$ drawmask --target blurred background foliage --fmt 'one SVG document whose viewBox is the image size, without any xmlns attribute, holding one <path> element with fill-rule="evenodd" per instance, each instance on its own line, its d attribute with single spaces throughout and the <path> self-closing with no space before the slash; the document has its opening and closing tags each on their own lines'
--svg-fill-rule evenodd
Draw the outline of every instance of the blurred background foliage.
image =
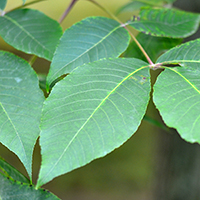
<svg viewBox="0 0 200 200">
<path fill-rule="evenodd" d="M 155 199 L 170 200 L 199 199 L 200 178 L 200 174 L 198 169 L 200 165 L 200 150 L 199 145 L 187 143 L 181 139 L 175 130 L 164 130 L 144 120 L 143 120 L 137 132 L 122 146 L 103 158 L 98 159 L 83 167 L 61 176 L 44 186 L 63 200 L 119 200 L 123 199 L 130 200 L 157 200 Z M 84 0 L 80 0 L 74 7 L 62 24 L 63 31 L 80 20 L 89 16 L 104 16 L 108 17 L 108 15 L 90 2 Z M 58 20 L 70 2 L 70 0 L 48 0 L 29 6 L 32 8 L 40 10 L 53 19 Z M 9 151 L 2 145 L 0 145 L 0 155 L 24 174 L 26 173 L 18 158 Z M 116 13 L 120 7 L 131 1 L 129 0 L 96 0 L 113 13 Z M 191 1 L 185 0 L 178 0 L 174 5 L 185 10 L 200 12 L 200 0 L 195 0 Z M 47 74 L 50 62 L 38 58 L 33 66 L 36 71 L 41 74 Z M 41 160 L 39 146 L 37 142 L 34 154 L 34 167 L 33 165 L 34 180 L 36 180 Z M 29 61 L 30 56 L 16 50 L 0 39 L 0 49 L 10 51 Z M 147 115 L 162 122 L 160 117 L 151 100 L 148 108 Z M 22 0 L 8 0 L 6 11 L 22 4 Z M 118 15 L 122 22 L 128 20 L 135 13 L 131 12 L 124 12 Z M 198 32 L 194 37 L 199 37 Z"/>
</svg>

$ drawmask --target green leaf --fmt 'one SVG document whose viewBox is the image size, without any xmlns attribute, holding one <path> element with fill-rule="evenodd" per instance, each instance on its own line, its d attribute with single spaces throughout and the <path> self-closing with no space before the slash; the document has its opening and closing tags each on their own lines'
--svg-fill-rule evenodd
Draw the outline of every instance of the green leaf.
<svg viewBox="0 0 200 200">
<path fill-rule="evenodd" d="M 5 7 L 7 3 L 7 0 L 0 0 L 0 10 L 4 10 Z"/>
<path fill-rule="evenodd" d="M 182 38 L 187 37 L 191 35 L 196 32 L 199 26 L 200 16 L 199 14 L 189 13 L 190 12 L 181 11 L 173 9 L 161 9 L 143 8 L 140 12 L 139 17 L 135 17 L 133 22 L 128 22 L 128 24 L 135 28 L 137 30 L 146 34 L 149 34 L 155 36 L 167 37 L 178 38 Z"/>
<path fill-rule="evenodd" d="M 54 80 L 62 75 L 70 72 L 78 66 L 104 58 L 114 57 L 118 57 L 127 47 L 129 43 L 130 37 L 128 33 L 119 23 L 114 20 L 102 17 L 89 17 L 74 25 L 70 28 L 66 30 L 61 39 L 50 67 L 50 70 L 48 75 L 47 80 L 49 86 Z"/>
<path fill-rule="evenodd" d="M 42 106 L 44 99 L 43 92 L 39 89 L 37 76 L 31 67 L 26 61 L 22 59 L 17 57 L 10 53 L 0 51 L 0 107 L 0 142 L 16 154 L 20 159 L 24 165 L 30 177 L 31 177 L 32 165 L 32 155 L 34 146 L 39 134 L 39 126 Z"/>
<path fill-rule="evenodd" d="M 0 17 L 0 34 L 4 40 L 15 48 L 29 54 L 34 54 L 40 57 L 50 60 L 52 59 L 56 46 L 62 34 L 61 26 L 57 22 L 40 12 L 36 10 L 26 9 L 19 9 L 8 13 Z"/>
<path fill-rule="evenodd" d="M 149 6 L 153 5 L 148 3 L 150 2 L 144 2 L 136 1 L 132 1 L 134 2 L 130 2 L 126 4 L 119 9 L 118 10 L 116 14 L 118 14 L 126 12 L 132 12 L 138 10 L 142 7 Z"/>
<path fill-rule="evenodd" d="M 178 39 L 159 37 L 155 37 L 148 35 L 142 34 L 144 33 L 139 33 L 136 38 L 145 50 L 153 62 L 155 62 L 160 55 L 164 53 L 164 52 L 181 43 L 182 41 L 182 39 Z M 132 57 L 144 60 L 145 61 L 147 61 L 145 56 L 141 53 L 141 51 L 134 41 L 129 45 L 129 46 L 123 55 L 125 57 Z"/>
<path fill-rule="evenodd" d="M 2 170 L 3 173 L 1 173 L 8 177 L 14 180 L 20 181 L 21 182 L 30 184 L 30 180 L 27 178 L 13 167 L 6 162 L 3 158 L 0 158 L 0 174 Z"/>
<path fill-rule="evenodd" d="M 124 143 L 137 129 L 145 113 L 149 99 L 150 87 L 149 69 L 147 63 L 137 59 L 124 59 L 118 58 L 98 61 L 77 68 L 63 80 L 56 84 L 47 100 L 45 101 L 42 116 L 40 140 L 42 159 L 42 164 L 37 185 L 39 186 L 44 184 L 56 177 L 88 163 L 94 159 L 104 156 Z"/>
<path fill-rule="evenodd" d="M 156 106 L 160 112 L 163 119 L 166 124 L 170 127 L 176 128 L 182 138 L 190 142 L 200 142 L 200 77 L 200 39 L 194 41 L 186 43 L 167 52 L 160 57 L 157 62 L 165 64 L 170 63 L 175 64 L 179 63 L 180 67 L 176 67 L 166 68 L 164 72 L 159 76 L 154 87 L 154 91 L 153 98 Z"/>
<path fill-rule="evenodd" d="M 0 199 L 5 200 L 3 199 L 10 200 L 28 200 L 26 199 L 33 200 L 58 200 L 60 199 L 48 191 L 44 189 L 39 188 L 41 189 L 36 190 L 33 185 L 28 184 L 14 180 L 4 176 L 5 175 L 0 174 Z M 18 176 L 17 174 L 16 176 Z"/>
</svg>

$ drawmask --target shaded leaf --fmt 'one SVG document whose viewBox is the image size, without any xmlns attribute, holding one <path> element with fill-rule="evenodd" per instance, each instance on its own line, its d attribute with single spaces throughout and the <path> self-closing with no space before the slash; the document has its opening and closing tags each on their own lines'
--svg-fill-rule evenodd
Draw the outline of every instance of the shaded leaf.
<svg viewBox="0 0 200 200">
<path fill-rule="evenodd" d="M 0 0 L 0 10 L 4 10 L 5 7 L 7 3 L 7 0 Z"/>
<path fill-rule="evenodd" d="M 29 64 L 24 60 L 13 55 L 13 54 L 1 51 L 0 54 L 0 116 L 1 114 L 0 123 L 0 142 L 4 145 L 10 150 L 14 152 L 20 159 L 24 165 L 30 177 L 31 177 L 32 159 L 32 155 L 34 146 L 39 134 L 39 127 L 42 105 L 44 98 L 42 91 L 39 89 L 37 76 Z"/>
<path fill-rule="evenodd" d="M 142 34 L 144 33 L 139 33 L 136 38 L 145 50 L 153 62 L 155 62 L 160 55 L 164 53 L 164 52 L 181 43 L 182 39 L 165 38 L 161 37 L 156 37 L 148 35 Z M 145 61 L 147 61 L 145 56 L 144 56 L 139 48 L 133 40 L 123 55 L 125 57 L 132 57 L 144 60 Z"/>
<path fill-rule="evenodd" d="M 0 199 L 5 200 L 3 199 L 10 200 L 27 200 L 25 199 L 34 200 L 58 200 L 60 199 L 48 191 L 41 189 L 36 190 L 33 185 L 28 184 L 17 181 L 4 176 L 0 172 Z M 18 176 L 17 174 L 16 176 Z"/>
<path fill-rule="evenodd" d="M 166 68 L 164 72 L 159 76 L 157 81 L 154 87 L 154 101 L 157 108 L 158 108 L 165 123 L 170 127 L 176 128 L 179 133 L 181 137 L 190 142 L 200 142 L 200 77 L 200 38 L 198 40 L 186 43 L 167 52 L 160 57 L 157 62 L 160 63 L 171 63 L 175 64 L 177 63 L 181 66 L 179 67 Z"/>
<path fill-rule="evenodd" d="M 51 180 L 55 177 L 68 172 L 74 169 L 84 165 L 97 158 L 104 156 L 124 143 L 137 129 L 145 113 L 149 99 L 150 85 L 149 71 L 146 63 L 137 59 L 117 59 L 103 60 L 91 63 L 77 68 L 69 75 L 54 87 L 49 97 L 44 104 L 41 126 L 41 131 L 40 140 L 42 159 L 42 164 L 37 185 L 39 186 L 44 184 Z"/>
<path fill-rule="evenodd" d="M 34 54 L 40 57 L 50 60 L 52 59 L 58 41 L 62 34 L 62 31 L 59 23 L 48 17 L 42 13 L 36 10 L 26 9 L 19 9 L 8 13 L 0 17 L 0 34 L 4 40 L 15 48 L 29 54 Z"/>
<path fill-rule="evenodd" d="M 47 79 L 48 86 L 57 78 L 64 74 L 71 72 L 75 67 L 104 58 L 114 57 L 118 57 L 127 47 L 129 43 L 130 37 L 128 33 L 119 23 L 114 20 L 103 17 L 89 17 L 74 25 L 70 28 L 66 30 L 61 39 L 52 62 Z"/>
<path fill-rule="evenodd" d="M 182 38 L 187 37 L 191 35 L 196 32 L 199 26 L 200 16 L 199 14 L 189 13 L 190 12 L 181 11 L 173 9 L 158 9 L 146 8 L 142 8 L 140 12 L 139 17 L 135 18 L 135 20 L 127 23 L 137 30 L 146 34 L 150 34 L 150 35 L 163 37 Z"/>
<path fill-rule="evenodd" d="M 118 9 L 116 14 L 119 14 L 125 12 L 132 12 L 138 10 L 142 7 L 149 6 L 153 5 L 148 3 L 150 2 L 144 2 L 136 1 L 132 1 L 134 2 L 130 2 L 126 4 L 120 8 Z"/>
<path fill-rule="evenodd" d="M 0 158 L 0 173 L 2 170 L 2 174 L 3 174 L 8 177 L 12 179 L 17 180 L 17 181 L 30 184 L 30 180 L 27 178 L 13 167 L 4 160 L 5 159 Z"/>
</svg>

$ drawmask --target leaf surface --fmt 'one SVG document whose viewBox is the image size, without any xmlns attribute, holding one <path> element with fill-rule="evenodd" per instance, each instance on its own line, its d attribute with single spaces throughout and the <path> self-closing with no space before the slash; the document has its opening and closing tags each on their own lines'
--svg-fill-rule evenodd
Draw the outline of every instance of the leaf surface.
<svg viewBox="0 0 200 200">
<path fill-rule="evenodd" d="M 135 17 L 133 21 L 129 21 L 128 24 L 137 30 L 146 34 L 150 34 L 150 35 L 163 37 L 182 38 L 187 37 L 191 35 L 196 32 L 199 26 L 200 16 L 199 14 L 189 13 L 190 12 L 181 11 L 173 9 L 164 9 L 142 8 L 138 17 Z"/>
<path fill-rule="evenodd" d="M 64 79 L 56 84 L 47 100 L 45 101 L 42 116 L 40 140 L 42 159 L 42 164 L 37 185 L 39 186 L 44 184 L 51 180 L 55 177 L 68 172 L 74 169 L 84 165 L 96 158 L 102 157 L 121 145 L 136 131 L 145 113 L 149 99 L 150 87 L 148 64 L 138 59 L 111 59 L 98 61 L 77 68 Z"/>
<path fill-rule="evenodd" d="M 138 41 L 142 46 L 153 62 L 155 62 L 159 56 L 168 50 L 175 46 L 180 44 L 182 41 L 182 39 L 167 38 L 161 37 L 156 37 L 148 35 L 141 33 L 139 33 L 136 38 Z M 123 55 L 125 57 L 132 57 L 144 60 L 145 61 L 147 61 L 145 56 L 141 53 L 141 51 L 134 41 L 132 42 L 131 42 L 129 46 Z"/>
<path fill-rule="evenodd" d="M 27 178 L 13 167 L 9 164 L 2 158 L 0 158 L 0 173 L 1 173 L 5 176 L 14 180 L 18 180 L 17 181 L 30 184 L 30 180 Z"/>
<path fill-rule="evenodd" d="M 118 57 L 127 47 L 129 43 L 130 37 L 128 33 L 119 23 L 114 20 L 103 17 L 90 17 L 81 21 L 74 25 L 70 28 L 65 31 L 56 50 L 55 55 L 52 61 L 47 79 L 48 86 L 57 78 L 64 74 L 70 73 L 75 67 L 104 58 L 114 57 Z"/>
<path fill-rule="evenodd" d="M 56 46 L 62 34 L 62 31 L 59 23 L 48 17 L 44 14 L 36 10 L 26 9 L 19 9 L 8 13 L 0 17 L 0 34 L 4 40 L 15 48 L 29 54 L 33 54 L 46 59 L 51 60 L 53 56 Z"/>
<path fill-rule="evenodd" d="M 0 3 L 0 10 L 4 10 L 5 7 L 7 3 L 7 0 L 1 0 Z"/>
<path fill-rule="evenodd" d="M 160 57 L 157 62 L 160 63 L 170 63 L 174 64 L 178 63 L 181 67 L 176 67 L 166 68 L 164 72 L 159 76 L 157 81 L 154 87 L 154 101 L 156 106 L 160 112 L 162 117 L 166 124 L 170 127 L 176 128 L 182 138 L 190 142 L 200 142 L 200 39 L 194 41 L 186 43 L 167 52 Z"/>
<path fill-rule="evenodd" d="M 149 2 L 133 1 L 134 2 L 129 2 L 121 7 L 121 8 L 118 9 L 117 14 L 123 13 L 126 12 L 132 12 L 140 9 L 142 7 L 149 6 L 153 5 L 150 3 L 149 5 Z"/>
<path fill-rule="evenodd" d="M 44 190 L 46 189 L 41 189 L 41 188 L 36 190 L 33 185 L 28 184 L 17 181 L 6 177 L 1 174 L 0 175 L 0 199 L 2 200 L 6 199 L 7 200 L 28 200 L 26 199 L 35 200 L 58 200 L 60 199 L 48 191 Z"/>
<path fill-rule="evenodd" d="M 39 134 L 39 126 L 41 114 L 42 106 L 44 99 L 43 92 L 39 89 L 37 76 L 29 64 L 24 60 L 13 55 L 13 54 L 1 51 L 0 54 L 0 121 L 0 142 L 4 145 L 10 150 L 14 152 L 20 159 L 24 165 L 30 177 L 31 177 L 32 159 L 32 155 L 34 146 Z"/>
</svg>

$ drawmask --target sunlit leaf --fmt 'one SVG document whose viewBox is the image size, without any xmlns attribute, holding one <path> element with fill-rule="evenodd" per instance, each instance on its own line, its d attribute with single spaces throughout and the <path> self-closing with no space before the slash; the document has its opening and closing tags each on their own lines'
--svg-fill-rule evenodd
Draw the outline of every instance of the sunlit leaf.
<svg viewBox="0 0 200 200">
<path fill-rule="evenodd" d="M 42 164 L 37 185 L 39 186 L 44 184 L 51 180 L 55 177 L 68 172 L 76 168 L 84 165 L 96 158 L 104 156 L 124 143 L 138 128 L 145 113 L 149 99 L 150 87 L 150 77 L 147 63 L 137 59 L 123 59 L 117 58 L 115 59 L 103 60 L 85 65 L 77 68 L 63 80 L 56 84 L 49 97 L 44 104 L 42 117 L 40 141 L 42 158 Z"/>
<path fill-rule="evenodd" d="M 196 32 L 199 26 L 200 16 L 199 14 L 196 14 L 177 10 L 173 9 L 158 9 L 146 8 L 142 8 L 138 17 L 135 17 L 133 21 L 129 21 L 128 24 L 129 24 L 137 30 L 146 34 L 150 34 L 150 35 L 163 37 L 182 38 L 187 37 L 191 35 Z"/>
<path fill-rule="evenodd" d="M 179 133 L 180 133 L 181 137 L 190 142 L 200 142 L 200 38 L 198 40 L 186 43 L 167 52 L 160 57 L 157 62 L 160 63 L 169 63 L 178 64 L 181 66 L 177 67 L 166 68 L 164 72 L 159 76 L 157 81 L 154 87 L 154 101 L 156 106 L 159 110 L 166 124 L 170 127 L 176 128 Z"/>
<path fill-rule="evenodd" d="M 118 57 L 128 46 L 130 37 L 128 33 L 119 23 L 114 20 L 102 17 L 89 17 L 74 25 L 70 28 L 66 30 L 61 39 L 52 62 L 47 80 L 48 85 L 50 84 L 57 78 L 64 74 L 71 72 L 75 67 L 104 58 L 114 57 Z"/>
<path fill-rule="evenodd" d="M 29 64 L 25 61 L 17 57 L 10 53 L 2 52 L 1 50 L 0 55 L 0 121 L 0 142 L 4 145 L 10 150 L 14 152 L 20 159 L 24 165 L 30 177 L 31 177 L 32 161 L 32 155 L 34 146 L 39 134 L 39 127 L 42 105 L 44 98 L 42 91 L 39 89 L 37 76 Z"/>
<path fill-rule="evenodd" d="M 52 59 L 56 46 L 62 34 L 61 26 L 57 22 L 40 12 L 36 10 L 26 9 L 19 9 L 8 13 L 0 17 L 0 34 L 5 41 L 17 49 L 30 54 L 34 54 L 45 59 L 50 60 Z"/>
</svg>

